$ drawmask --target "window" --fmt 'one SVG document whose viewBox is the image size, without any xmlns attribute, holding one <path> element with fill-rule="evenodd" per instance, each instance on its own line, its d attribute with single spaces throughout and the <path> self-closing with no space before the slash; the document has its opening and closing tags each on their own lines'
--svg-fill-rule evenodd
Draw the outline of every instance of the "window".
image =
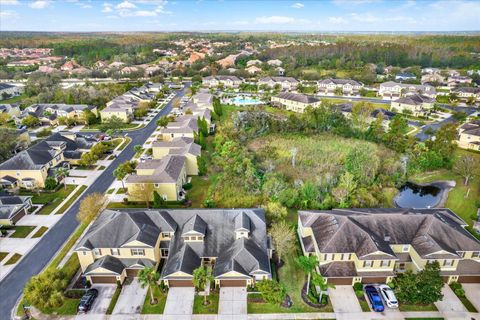
<svg viewBox="0 0 480 320">
<path fill-rule="evenodd" d="M 372 262 L 374 261 L 369 260 L 365 260 L 367 261 L 364 261 L 363 267 L 371 267 L 373 263 Z"/>
<path fill-rule="evenodd" d="M 161 255 L 164 257 L 168 257 L 169 251 L 169 249 L 161 249 Z"/>
<path fill-rule="evenodd" d="M 156 183 L 154 185 L 155 188 L 159 188 L 160 186 L 160 184 Z"/>
<path fill-rule="evenodd" d="M 457 251 L 457 253 L 460 257 L 464 258 L 462 257 L 465 257 L 465 252 L 463 251 Z"/>
<path fill-rule="evenodd" d="M 390 265 L 390 261 L 386 260 L 382 260 L 381 263 L 381 267 L 388 267 Z"/>
<path fill-rule="evenodd" d="M 131 249 L 131 255 L 134 256 L 141 256 L 145 255 L 144 250 L 145 249 L 141 249 L 135 248 L 133 249 Z"/>
<path fill-rule="evenodd" d="M 101 249 L 94 249 L 94 255 L 101 255 L 102 253 L 101 254 Z"/>
<path fill-rule="evenodd" d="M 325 254 L 325 258 L 323 259 L 328 260 L 332 260 L 333 258 L 333 254 Z"/>
<path fill-rule="evenodd" d="M 170 234 L 171 233 L 163 232 L 162 233 L 162 237 L 165 238 L 170 238 L 171 237 Z"/>
<path fill-rule="evenodd" d="M 119 250 L 120 249 L 110 249 L 111 253 L 111 255 L 116 256 L 120 255 Z"/>
<path fill-rule="evenodd" d="M 443 266 L 453 266 L 454 262 L 454 260 L 452 259 L 446 259 L 445 261 L 444 259 Z"/>
<path fill-rule="evenodd" d="M 402 248 L 402 252 L 408 252 L 409 250 L 409 245 L 404 245 Z"/>
<path fill-rule="evenodd" d="M 472 258 L 479 258 L 480 256 L 480 251 L 474 251 L 476 252 L 472 252 Z"/>
<path fill-rule="evenodd" d="M 191 236 L 190 239 L 191 241 L 195 241 L 196 239 L 196 237 L 195 236 Z"/>
<path fill-rule="evenodd" d="M 82 253 L 85 257 L 87 255 L 87 251 L 82 251 Z"/>
</svg>

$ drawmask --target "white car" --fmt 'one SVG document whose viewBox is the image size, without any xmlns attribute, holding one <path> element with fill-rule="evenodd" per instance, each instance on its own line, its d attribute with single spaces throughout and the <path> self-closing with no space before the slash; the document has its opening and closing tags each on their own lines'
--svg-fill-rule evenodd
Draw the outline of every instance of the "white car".
<svg viewBox="0 0 480 320">
<path fill-rule="evenodd" d="M 389 308 L 398 308 L 398 301 L 393 291 L 388 285 L 383 284 L 378 287 L 382 297 Z"/>
</svg>

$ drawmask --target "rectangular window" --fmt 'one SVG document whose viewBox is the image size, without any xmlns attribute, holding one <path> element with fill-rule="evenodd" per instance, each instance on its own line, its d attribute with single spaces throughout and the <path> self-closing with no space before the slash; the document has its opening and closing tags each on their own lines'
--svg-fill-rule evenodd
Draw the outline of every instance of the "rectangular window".
<svg viewBox="0 0 480 320">
<path fill-rule="evenodd" d="M 480 256 L 480 251 L 476 251 L 472 252 L 472 258 L 479 258 Z"/>
<path fill-rule="evenodd" d="M 443 266 L 453 266 L 454 262 L 454 260 L 450 259 L 446 259 L 445 261 L 444 259 Z"/>
<path fill-rule="evenodd" d="M 120 249 L 110 249 L 111 253 L 112 256 L 116 256 L 120 255 L 119 250 Z"/>
<path fill-rule="evenodd" d="M 170 233 L 163 232 L 162 235 L 163 238 L 170 238 Z"/>
<path fill-rule="evenodd" d="M 161 253 L 163 257 L 168 257 L 169 251 L 169 249 L 161 249 Z"/>
<path fill-rule="evenodd" d="M 390 261 L 386 260 L 382 260 L 381 263 L 381 267 L 388 267 L 390 265 Z"/>
<path fill-rule="evenodd" d="M 87 251 L 82 251 L 82 253 L 84 256 L 87 255 Z"/>
<path fill-rule="evenodd" d="M 409 250 L 409 245 L 404 245 L 402 248 L 402 252 L 408 252 Z"/>
<path fill-rule="evenodd" d="M 143 256 L 145 255 L 144 250 L 145 249 L 141 249 L 135 248 L 133 249 L 131 249 L 131 255 L 134 256 Z"/>
<path fill-rule="evenodd" d="M 156 183 L 154 185 L 155 188 L 159 188 L 160 186 L 160 184 Z"/>
<path fill-rule="evenodd" d="M 325 260 L 327 260 L 328 261 L 333 259 L 333 254 L 325 254 Z"/>
<path fill-rule="evenodd" d="M 101 249 L 94 249 L 94 255 L 101 255 L 102 253 L 101 254 Z"/>
<path fill-rule="evenodd" d="M 372 262 L 371 260 L 367 260 L 365 261 L 364 262 L 363 267 L 370 267 L 372 266 Z"/>
</svg>

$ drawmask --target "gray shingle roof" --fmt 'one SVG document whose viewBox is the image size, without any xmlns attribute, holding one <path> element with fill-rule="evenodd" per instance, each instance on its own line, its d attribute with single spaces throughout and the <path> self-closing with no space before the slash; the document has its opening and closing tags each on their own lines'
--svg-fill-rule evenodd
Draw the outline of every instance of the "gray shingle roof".
<svg viewBox="0 0 480 320">
<path fill-rule="evenodd" d="M 168 155 L 161 159 L 154 159 L 145 161 L 138 164 L 137 169 L 154 169 L 154 173 L 151 175 L 142 175 L 132 174 L 127 177 L 126 182 L 129 183 L 174 183 L 178 181 L 180 177 L 182 170 L 185 165 L 185 156 L 179 155 Z"/>
<path fill-rule="evenodd" d="M 135 267 L 139 266 L 140 267 L 151 267 L 155 266 L 155 262 L 149 259 L 139 258 L 140 259 L 134 258 L 126 259 L 113 257 L 115 256 L 106 255 L 95 261 L 95 262 L 88 266 L 84 273 L 87 274 L 99 274 L 94 271 L 99 268 L 103 268 L 107 270 L 111 271 L 119 275 L 122 273 L 125 268 Z"/>
<path fill-rule="evenodd" d="M 43 141 L 26 150 L 20 152 L 15 155 L 11 158 L 0 164 L 0 170 L 39 170 L 53 159 L 57 153 L 57 152 L 50 147 L 47 142 Z"/>
<path fill-rule="evenodd" d="M 423 103 L 434 103 L 435 99 L 422 95 L 418 94 L 413 94 L 415 95 L 409 95 L 396 100 L 394 102 L 403 104 L 414 105 L 420 105 Z"/>
<path fill-rule="evenodd" d="M 286 92 L 282 92 L 277 95 L 277 97 L 282 99 L 294 101 L 306 104 L 310 104 L 317 103 L 321 100 L 315 97 L 302 94 L 298 94 Z"/>
<path fill-rule="evenodd" d="M 246 213 L 242 212 L 236 216 L 234 221 L 235 223 L 235 230 L 244 229 L 250 231 L 250 219 Z"/>
</svg>

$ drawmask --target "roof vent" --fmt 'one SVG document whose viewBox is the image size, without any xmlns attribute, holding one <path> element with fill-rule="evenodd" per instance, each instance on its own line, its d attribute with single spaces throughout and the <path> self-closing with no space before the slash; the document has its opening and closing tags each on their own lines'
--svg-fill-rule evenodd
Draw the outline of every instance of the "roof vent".
<svg viewBox="0 0 480 320">
<path fill-rule="evenodd" d="M 385 235 L 384 237 L 384 241 L 386 242 L 390 242 L 391 238 L 389 235 Z"/>
</svg>

